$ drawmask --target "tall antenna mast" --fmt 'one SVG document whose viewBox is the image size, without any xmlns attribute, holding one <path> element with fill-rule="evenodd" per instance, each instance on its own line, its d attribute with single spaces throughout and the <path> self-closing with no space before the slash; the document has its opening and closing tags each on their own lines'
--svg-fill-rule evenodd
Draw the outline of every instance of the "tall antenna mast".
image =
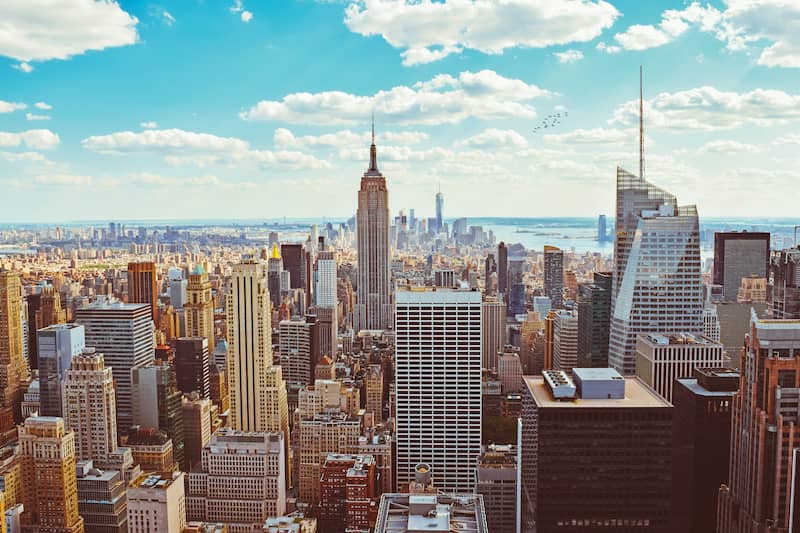
<svg viewBox="0 0 800 533">
<path fill-rule="evenodd" d="M 372 143 L 374 146 L 375 142 L 375 138 L 374 119 L 374 110 L 372 113 Z"/>
<path fill-rule="evenodd" d="M 643 70 L 640 64 L 640 98 L 639 121 L 640 147 L 640 162 L 639 160 L 640 179 L 644 179 L 644 150 L 643 105 Z"/>
</svg>

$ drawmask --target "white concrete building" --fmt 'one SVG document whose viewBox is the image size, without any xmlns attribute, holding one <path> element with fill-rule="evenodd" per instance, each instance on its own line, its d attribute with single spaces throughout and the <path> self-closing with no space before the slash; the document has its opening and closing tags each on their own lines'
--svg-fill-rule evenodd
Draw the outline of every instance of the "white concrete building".
<svg viewBox="0 0 800 533">
<path fill-rule="evenodd" d="M 185 473 L 179 472 L 167 472 L 165 473 L 144 473 L 131 482 L 127 490 L 128 506 L 128 533 L 182 533 L 186 523 Z"/>
<path fill-rule="evenodd" d="M 553 326 L 553 368 L 557 370 L 562 370 L 568 372 L 578 365 L 578 317 L 577 313 L 573 311 L 557 310 Z"/>
<path fill-rule="evenodd" d="M 447 491 L 471 492 L 474 487 L 475 462 L 481 451 L 481 326 L 482 304 L 480 291 L 455 290 L 415 287 L 397 290 L 395 297 L 396 353 L 395 393 L 396 397 L 397 489 L 413 480 L 416 464 L 429 463 L 437 474 L 437 487 Z"/>
</svg>

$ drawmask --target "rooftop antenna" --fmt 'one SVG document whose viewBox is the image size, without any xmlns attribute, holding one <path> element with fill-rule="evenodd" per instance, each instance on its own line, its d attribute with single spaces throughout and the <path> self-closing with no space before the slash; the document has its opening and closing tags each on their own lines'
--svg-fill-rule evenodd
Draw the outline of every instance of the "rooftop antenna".
<svg viewBox="0 0 800 533">
<path fill-rule="evenodd" d="M 374 119 L 374 110 L 372 113 L 372 121 L 371 119 L 372 125 L 372 143 L 374 146 L 375 142 L 375 138 Z"/>
<path fill-rule="evenodd" d="M 640 162 L 639 160 L 640 179 L 644 179 L 644 150 L 643 105 L 643 70 L 640 64 L 640 98 L 639 121 L 640 147 Z"/>
</svg>

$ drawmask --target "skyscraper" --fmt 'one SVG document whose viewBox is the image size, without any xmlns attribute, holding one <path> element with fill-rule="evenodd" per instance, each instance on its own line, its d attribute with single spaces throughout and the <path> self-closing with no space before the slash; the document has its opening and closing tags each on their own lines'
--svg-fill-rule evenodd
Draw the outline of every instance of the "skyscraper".
<svg viewBox="0 0 800 533">
<path fill-rule="evenodd" d="M 283 264 L 283 269 L 289 273 L 290 278 L 289 280 L 291 289 L 302 289 L 305 294 L 305 306 L 306 310 L 310 306 L 312 293 L 312 271 L 311 256 L 302 243 L 287 243 L 280 246 L 280 253 Z"/>
<path fill-rule="evenodd" d="M 61 301 L 60 296 L 53 286 L 48 285 L 42 288 L 40 295 L 38 307 L 34 314 L 35 329 L 38 330 L 54 324 L 62 324 L 66 322 L 66 311 L 61 308 Z"/>
<path fill-rule="evenodd" d="M 64 416 L 62 408 L 62 381 L 66 372 L 69 368 L 73 357 L 80 354 L 85 346 L 85 326 L 74 324 L 56 324 L 36 331 L 38 349 L 40 393 L 40 415 L 45 416 L 60 417 Z"/>
<path fill-rule="evenodd" d="M 605 214 L 601 214 L 598 218 L 597 235 L 597 240 L 601 243 L 606 242 L 607 238 L 607 220 Z"/>
<path fill-rule="evenodd" d="M 130 483 L 127 490 L 128 504 L 128 533 L 177 532 L 182 532 L 186 524 L 186 515 L 185 474 L 181 472 L 153 472 L 142 474 Z"/>
<path fill-rule="evenodd" d="M 578 288 L 577 302 L 578 310 L 578 366 L 585 368 L 590 367 L 608 367 L 609 330 L 610 326 L 612 282 L 612 272 L 595 272 L 593 283 L 581 283 Z"/>
<path fill-rule="evenodd" d="M 206 272 L 202 266 L 196 265 L 190 274 L 187 285 L 187 300 L 184 306 L 187 337 L 206 337 L 210 349 L 215 346 L 214 317 L 214 308 L 211 283 Z"/>
<path fill-rule="evenodd" d="M 498 354 L 502 349 L 506 342 L 506 306 L 498 297 L 486 296 L 482 304 L 482 368 L 497 370 L 497 360 Z"/>
<path fill-rule="evenodd" d="M 130 262 L 128 265 L 128 303 L 145 303 L 151 306 L 151 320 L 157 321 L 158 301 L 158 290 L 155 263 L 149 261 L 142 262 Z"/>
<path fill-rule="evenodd" d="M 503 294 L 504 300 L 508 291 L 508 249 L 504 242 L 500 242 L 498 246 L 497 272 L 498 276 L 498 282 L 497 291 Z"/>
<path fill-rule="evenodd" d="M 472 492 L 475 482 L 474 471 L 481 443 L 481 293 L 476 291 L 412 288 L 396 292 L 396 368 L 395 377 L 397 445 L 396 450 L 397 486 L 401 487 L 414 479 L 414 467 L 420 463 L 430 464 L 437 474 L 437 487 L 447 491 Z"/>
<path fill-rule="evenodd" d="M 28 372 L 27 364 L 24 358 L 22 314 L 22 289 L 18 273 L 6 271 L 0 271 L 0 439 L 4 443 L 13 438 L 16 434 L 15 422 L 21 421 L 21 404 L 25 387 L 25 382 Z"/>
<path fill-rule="evenodd" d="M 526 376 L 523 396 L 522 417 L 522 531 L 591 531 L 628 532 L 633 531 L 671 533 L 671 484 L 672 406 L 637 378 L 623 378 L 613 369 L 577 369 L 573 370 L 574 381 L 561 371 L 546 371 L 543 376 Z"/>
<path fill-rule="evenodd" d="M 282 302 L 281 277 L 284 271 L 283 266 L 283 262 L 278 245 L 273 243 L 267 262 L 267 278 L 268 288 L 273 309 L 277 310 L 280 306 Z M 291 271 L 289 272 L 290 286 L 292 281 Z"/>
<path fill-rule="evenodd" d="M 32 527 L 32 531 L 46 531 L 54 533 L 82 533 L 84 529 L 84 519 L 79 515 L 78 508 L 76 464 L 74 433 L 66 429 L 62 417 L 29 417 L 19 429 L 20 454 L 22 458 L 24 486 L 31 496 L 25 506 L 22 523 Z"/>
<path fill-rule="evenodd" d="M 390 256 L 390 225 L 388 192 L 386 180 L 377 167 L 377 153 L 374 141 L 374 125 L 373 127 L 373 141 L 370 148 L 370 164 L 361 179 L 356 217 L 358 266 L 357 271 L 357 287 L 354 320 L 356 330 L 384 330 L 392 324 Z"/>
<path fill-rule="evenodd" d="M 558 309 L 563 308 L 564 269 L 563 266 L 563 251 L 557 247 L 551 246 L 544 246 L 544 294 L 550 298 L 552 307 Z"/>
<path fill-rule="evenodd" d="M 612 317 L 609 348 L 609 364 L 624 374 L 635 373 L 635 338 L 638 333 L 661 333 L 684 332 L 698 334 L 703 331 L 703 291 L 700 260 L 698 215 L 695 206 L 678 207 L 676 198 L 639 177 L 617 168 L 617 213 L 615 251 L 615 270 L 613 284 Z"/>
<path fill-rule="evenodd" d="M 496 287 L 493 286 L 492 281 L 493 281 L 492 274 L 496 274 L 497 270 L 497 265 L 494 254 L 489 253 L 485 259 L 484 270 L 484 291 L 486 295 L 494 295 L 496 291 Z"/>
<path fill-rule="evenodd" d="M 227 303 L 227 334 L 228 340 L 227 365 L 229 389 L 231 397 L 231 428 L 246 431 L 264 431 L 269 410 L 263 388 L 266 378 L 266 374 L 272 363 L 270 301 L 264 264 L 249 260 L 233 266 Z"/>
<path fill-rule="evenodd" d="M 210 368 L 209 349 L 206 337 L 184 337 L 176 339 L 174 364 L 177 386 L 178 390 L 186 394 L 193 392 L 197 392 L 201 398 L 210 399 Z"/>
<path fill-rule="evenodd" d="M 63 404 L 64 418 L 67 428 L 75 433 L 75 448 L 77 458 L 82 461 L 93 460 L 101 464 L 107 464 L 111 453 L 117 449 L 117 430 L 115 392 L 112 369 L 105 366 L 103 354 L 97 352 L 91 348 L 87 348 L 79 355 L 73 357 L 71 366 L 66 372 L 63 385 Z"/>
<path fill-rule="evenodd" d="M 279 323 L 279 338 L 280 360 L 286 382 L 291 386 L 299 386 L 312 384 L 314 380 L 314 368 L 321 357 L 320 348 L 320 338 L 318 324 L 316 316 L 308 315 L 304 318 L 296 317 L 290 320 L 284 320 Z"/>
<path fill-rule="evenodd" d="M 578 366 L 577 362 L 578 358 L 578 315 L 573 311 L 559 310 L 555 310 L 554 314 L 552 342 L 552 368 L 569 372 L 571 372 L 573 368 Z"/>
<path fill-rule="evenodd" d="M 800 428 L 796 423 L 798 399 L 797 392 L 800 385 L 800 322 L 793 320 L 762 320 L 752 311 L 749 334 L 746 338 L 740 366 L 741 372 L 739 392 L 733 398 L 731 420 L 731 448 L 729 482 L 720 488 L 717 532 L 722 533 L 740 533 L 776 531 L 788 531 L 790 513 L 792 452 L 800 438 Z"/>
<path fill-rule="evenodd" d="M 94 348 L 104 355 L 105 362 L 112 370 L 116 387 L 117 411 L 117 425 L 119 433 L 126 434 L 132 423 L 133 413 L 131 379 L 131 373 L 133 369 L 145 366 L 154 360 L 154 337 L 150 306 L 143 304 L 130 304 L 103 299 L 99 299 L 88 306 L 75 311 L 76 323 L 81 324 L 85 327 L 86 345 Z"/>
<path fill-rule="evenodd" d="M 317 259 L 317 266 L 316 289 L 315 294 L 317 307 L 335 308 L 337 305 L 337 266 L 336 253 L 331 250 L 324 250 L 319 252 Z"/>
<path fill-rule="evenodd" d="M 715 232 L 714 237 L 714 251 L 713 284 L 722 286 L 722 297 L 725 302 L 736 302 L 742 278 L 753 276 L 767 279 L 770 254 L 770 232 L 744 232 Z"/>
<path fill-rule="evenodd" d="M 800 248 L 786 249 L 775 253 L 771 259 L 771 270 L 773 279 L 772 290 L 772 317 L 780 319 L 800 319 Z"/>
<path fill-rule="evenodd" d="M 443 215 L 444 201 L 444 197 L 441 191 L 438 191 L 435 196 L 436 220 L 436 232 L 442 232 L 444 229 Z"/>
</svg>

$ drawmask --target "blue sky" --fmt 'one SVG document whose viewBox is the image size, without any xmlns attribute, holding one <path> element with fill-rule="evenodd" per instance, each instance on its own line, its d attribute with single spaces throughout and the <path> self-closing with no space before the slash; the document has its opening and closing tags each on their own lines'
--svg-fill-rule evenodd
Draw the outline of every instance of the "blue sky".
<svg viewBox="0 0 800 533">
<path fill-rule="evenodd" d="M 697 203 L 701 216 L 798 215 L 797 179 L 800 111 L 800 2 L 783 0 L 734 0 L 697 3 L 585 0 L 379 0 L 345 1 L 280 0 L 127 2 L 62 0 L 55 9 L 45 0 L 14 0 L 0 4 L 0 9 L 0 129 L 0 222 L 106 219 L 249 218 L 348 216 L 354 211 L 359 178 L 367 164 L 370 114 L 375 111 L 379 165 L 389 181 L 391 210 L 414 208 L 422 217 L 433 213 L 433 195 L 441 185 L 449 216 L 557 216 L 613 213 L 615 165 L 637 169 L 638 66 L 645 68 L 646 176 L 676 194 L 682 203 Z M 560 113 L 559 123 L 533 131 L 548 115 Z"/>
</svg>

